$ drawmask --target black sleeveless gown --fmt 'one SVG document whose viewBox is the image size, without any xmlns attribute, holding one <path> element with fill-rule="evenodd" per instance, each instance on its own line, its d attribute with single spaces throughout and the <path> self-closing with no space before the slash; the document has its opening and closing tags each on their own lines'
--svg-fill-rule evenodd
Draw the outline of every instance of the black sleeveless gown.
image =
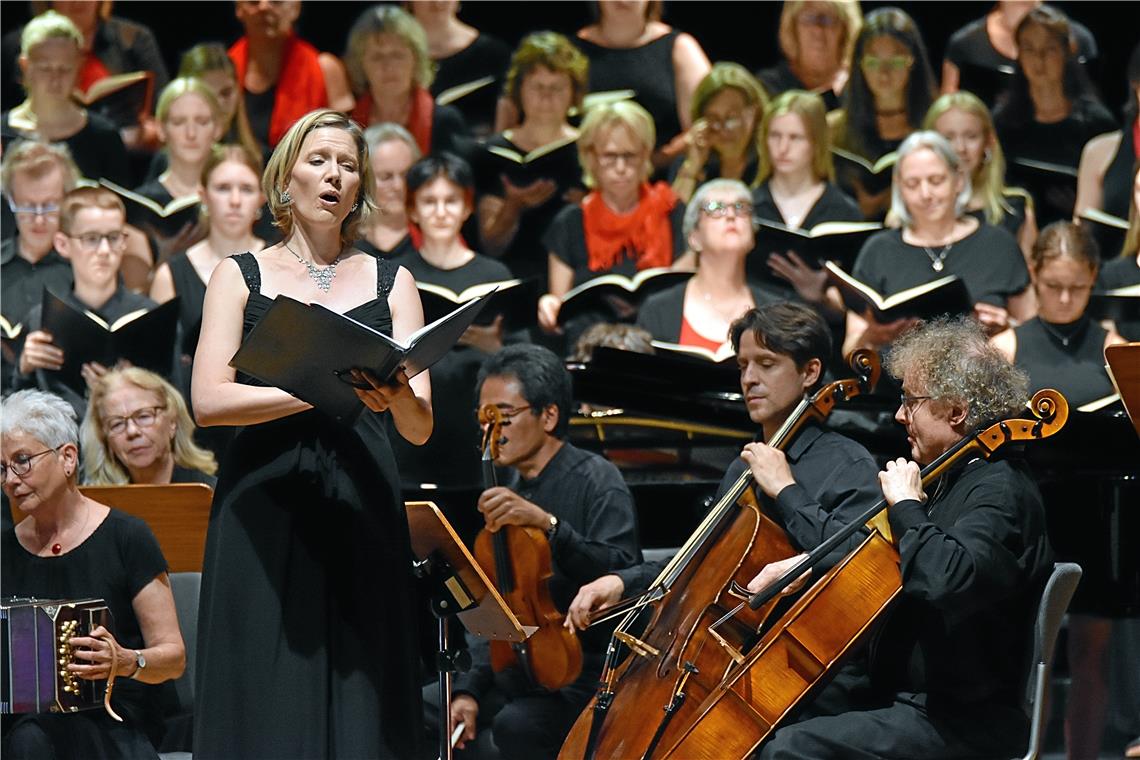
<svg viewBox="0 0 1140 760">
<path fill-rule="evenodd" d="M 315 409 L 238 430 L 221 466 L 207 537 L 199 623 L 194 754 L 196 758 L 414 758 L 422 723 L 409 537 L 394 458 L 380 416 L 366 411 L 352 427 L 343 426 Z M 387 301 L 398 267 L 377 258 L 377 298 L 346 313 L 369 326 L 391 333 L 391 318 Z M 260 272 L 253 254 L 235 256 L 250 291 L 244 315 L 246 335 L 274 302 L 260 293 Z M 239 383 L 256 384 L 251 378 L 238 376 Z"/>
</svg>

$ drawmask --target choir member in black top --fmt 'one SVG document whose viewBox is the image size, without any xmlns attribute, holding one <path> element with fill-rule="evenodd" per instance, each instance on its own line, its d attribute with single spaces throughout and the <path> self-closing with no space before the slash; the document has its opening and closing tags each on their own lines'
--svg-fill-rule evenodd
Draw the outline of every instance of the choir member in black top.
<svg viewBox="0 0 1140 760">
<path fill-rule="evenodd" d="M 71 267 L 55 249 L 55 234 L 59 231 L 60 209 L 65 193 L 74 186 L 79 174 L 65 146 L 28 140 L 18 143 L 5 153 L 3 158 L 2 181 L 7 203 L 15 218 L 15 227 L 0 244 L 0 307 L 5 318 L 13 326 L 23 323 L 31 309 L 41 303 L 43 289 L 47 287 L 57 292 L 65 292 L 71 285 Z"/>
<path fill-rule="evenodd" d="M 1011 319 L 1021 321 L 1028 317 L 1031 307 L 1031 295 L 1025 291 L 1030 281 L 1025 262 L 1014 238 L 1002 228 L 984 224 L 965 212 L 971 192 L 969 181 L 960 170 L 960 160 L 948 142 L 937 132 L 923 131 L 911 135 L 899 149 L 899 158 L 893 170 L 892 215 L 901 221 L 902 227 L 877 233 L 866 242 L 853 266 L 852 275 L 885 296 L 952 274 L 962 279 L 974 304 L 973 314 L 991 334 L 1007 328 Z M 848 311 L 845 352 L 860 346 L 878 349 L 886 346 L 913 322 L 902 318 L 889 324 L 876 323 L 872 317 Z"/>
<path fill-rule="evenodd" d="M 355 243 L 360 250 L 379 257 L 391 258 L 414 252 L 421 233 L 411 222 L 408 215 L 406 175 L 411 166 L 421 158 L 421 152 L 412 135 L 399 124 L 388 122 L 369 127 L 365 132 L 375 181 L 374 195 L 378 211 L 364 228 L 362 238 Z"/>
<path fill-rule="evenodd" d="M 1028 373 L 1030 393 L 1049 386 L 1062 392 L 1072 408 L 1112 395 L 1114 391 L 1104 367 L 1104 349 L 1125 340 L 1113 331 L 1104 329 L 1085 313 L 1097 275 L 1099 259 L 1095 244 L 1086 229 L 1067 221 L 1054 223 L 1044 228 L 1033 252 L 1031 271 L 1038 304 L 1037 317 L 992 339 L 994 344 L 1018 367 Z M 1050 479 L 1048 488 L 1042 488 L 1050 515 L 1050 530 L 1059 556 L 1081 563 L 1084 573 L 1069 608 L 1068 657 L 1071 684 L 1066 706 L 1066 741 L 1069 757 L 1095 757 L 1099 754 L 1108 701 L 1108 648 L 1112 632 L 1112 577 L 1081 543 L 1083 523 L 1112 506 L 1085 501 L 1099 492 L 1090 488 L 1090 474 L 1074 470 Z M 1082 505 L 1081 516 L 1070 516 L 1075 503 Z"/>
<path fill-rule="evenodd" d="M 691 102 L 696 87 L 710 69 L 708 58 L 695 38 L 660 21 L 662 3 L 652 0 L 626 3 L 596 2 L 596 21 L 578 31 L 577 43 L 590 62 L 590 92 L 633 90 L 635 100 L 650 113 L 656 126 L 656 139 L 653 148 L 653 165 L 659 169 L 667 167 L 684 148 L 679 135 L 691 126 Z"/>
<path fill-rule="evenodd" d="M 496 115 L 498 98 L 502 90 L 511 55 L 509 46 L 499 38 L 481 31 L 458 19 L 459 0 L 410 3 L 410 10 L 425 31 L 429 55 L 436 65 L 436 72 L 431 89 L 432 96 L 439 97 L 449 90 L 491 79 L 469 94 L 459 96 L 454 102 L 476 138 L 484 138 L 496 130 Z"/>
<path fill-rule="evenodd" d="M 507 482 L 482 492 L 478 505 L 487 529 L 494 531 L 508 525 L 532 527 L 547 533 L 553 561 L 549 590 L 556 607 L 564 611 L 578 587 L 594 578 L 641 561 L 632 496 L 616 467 L 597 454 L 579 449 L 566 440 L 571 406 L 571 378 L 556 355 L 543 347 L 524 344 L 509 346 L 487 360 L 478 374 L 478 403 L 498 406 L 505 420 L 497 465 L 511 468 Z M 531 684 L 518 667 L 492 673 L 486 639 L 471 644 L 473 667 L 456 678 L 450 710 L 451 728 L 466 723 L 458 744 L 461 749 L 473 741 L 481 749 L 488 733 L 504 759 L 515 760 L 556 757 L 567 732 L 595 690 L 607 642 L 605 632 L 591 631 L 582 633 L 583 665 L 580 678 L 553 694 Z"/>
<path fill-rule="evenodd" d="M 902 592 L 874 635 L 865 662 L 849 665 L 790 725 L 780 728 L 761 749 L 760 759 L 886 757 L 965 759 L 1011 756 L 1024 752 L 1029 722 L 1022 708 L 1032 628 L 1041 589 L 1053 566 L 1040 493 L 1032 479 L 1012 460 L 960 460 L 928 494 L 923 491 L 919 467 L 927 465 L 977 428 L 1020 413 L 1026 400 L 1026 377 L 986 342 L 984 335 L 971 320 L 937 321 L 922 326 L 894 343 L 887 368 L 902 381 L 903 397 L 895 419 L 906 428 L 912 458 L 890 461 L 878 478 L 888 507 L 890 527 L 900 555 Z"/>
<path fill-rule="evenodd" d="M 774 298 L 748 283 L 745 276 L 745 259 L 754 246 L 754 224 L 750 190 L 741 181 L 729 179 L 716 179 L 702 185 L 687 205 L 682 232 L 690 248 L 697 256 L 696 273 L 685 282 L 650 296 L 640 307 L 637 322 L 658 340 L 706 349 L 715 353 L 728 343 L 730 325 L 744 313 Z"/>
<path fill-rule="evenodd" d="M 934 81 L 923 39 L 913 19 L 897 7 L 878 8 L 869 15 L 855 43 L 851 79 L 844 92 L 843 109 L 829 114 L 833 145 L 873 163 L 898 147 L 903 139 L 919 126 L 933 99 Z M 889 187 L 884 175 L 874 175 L 849 162 L 844 162 L 838 178 L 840 186 L 858 202 L 865 218 L 879 220 L 885 215 L 890 199 Z"/>
<path fill-rule="evenodd" d="M 973 94 L 962 91 L 941 96 L 929 109 L 922 128 L 937 131 L 948 140 L 958 155 L 963 169 L 970 176 L 972 192 L 967 207 L 968 212 L 984 223 L 1001 226 L 1015 236 L 1024 255 L 1028 258 L 1037 236 L 1037 227 L 1032 198 L 1025 190 L 1005 186 L 1006 165 L 1003 148 L 997 138 L 991 114 L 985 104 Z"/>
<path fill-rule="evenodd" d="M 194 443 L 195 427 L 182 395 L 171 384 L 155 373 L 138 367 L 122 367 L 109 370 L 92 384 L 86 415 L 81 426 L 83 467 L 86 485 L 201 483 L 213 486 L 217 464 L 214 455 Z"/>
<path fill-rule="evenodd" d="M 158 266 L 150 288 L 150 297 L 160 304 L 179 297 L 179 389 L 186 399 L 190 398 L 193 361 L 197 348 L 207 285 L 216 267 L 226 258 L 235 253 L 247 251 L 256 252 L 265 247 L 265 241 L 257 236 L 255 228 L 265 200 L 261 190 L 262 166 L 258 155 L 239 144 L 213 146 L 201 171 L 200 180 L 202 191 L 201 222 L 205 228 L 206 237 Z M 227 437 L 226 431 L 215 428 L 204 428 L 197 431 L 198 441 L 219 453 Z"/>
<path fill-rule="evenodd" d="M 942 66 L 942 88 L 944 93 L 966 90 L 976 95 L 991 108 L 1003 89 L 1002 84 L 1017 67 L 1018 49 L 1015 32 L 1019 24 L 1028 12 L 1041 3 L 1041 0 L 998 0 L 986 15 L 969 23 L 953 33 L 947 43 Z M 1074 21 L 1072 26 L 1080 62 L 1087 63 L 1099 57 L 1096 40 L 1086 26 Z"/>
<path fill-rule="evenodd" d="M 580 107 L 588 85 L 588 61 L 565 36 L 552 32 L 537 32 L 525 38 L 514 53 L 506 81 L 505 95 L 519 112 L 522 123 L 490 137 L 478 155 L 478 211 L 481 242 L 488 253 L 502 259 L 517 277 L 537 277 L 545 289 L 548 265 L 541 237 L 557 213 L 568 203 L 578 202 L 585 192 L 576 143 L 578 132 L 569 122 L 571 108 Z M 525 158 L 535 154 L 535 164 L 514 165 L 502 155 Z"/>
<path fill-rule="evenodd" d="M 782 451 L 761 443 L 749 443 L 723 476 L 717 496 L 726 492 L 746 469 L 751 469 L 759 487 L 763 510 L 785 529 L 794 546 L 807 551 L 819 544 L 832 521 L 841 526 L 871 506 L 879 497 L 876 463 L 863 445 L 815 424 L 808 424 Z M 733 323 L 729 334 L 740 372 L 740 382 L 750 419 L 760 427 L 761 440 L 771 440 L 805 394 L 815 392 L 822 383 L 832 348 L 829 327 L 813 309 L 801 304 L 779 301 L 750 310 Z M 568 626 L 585 629 L 590 612 L 646 590 L 667 564 L 667 560 L 647 562 L 603 576 L 581 588 L 570 606 Z M 790 563 L 774 563 L 767 572 L 785 569 L 803 557 L 795 556 Z M 756 579 L 757 589 L 778 576 L 779 572 Z"/>
<path fill-rule="evenodd" d="M 539 300 L 539 323 L 545 331 L 558 330 L 557 319 L 562 296 L 574 286 L 610 271 L 629 276 L 642 269 L 671 266 L 686 248 L 681 226 L 685 209 L 666 182 L 649 183 L 652 166 L 650 159 L 655 132 L 652 116 L 636 103 L 621 101 L 591 108 L 582 125 L 578 143 L 579 158 L 590 193 L 578 204 L 565 207 L 554 219 L 543 238 L 549 261 L 548 293 Z"/>
<path fill-rule="evenodd" d="M 357 101 L 349 115 L 363 127 L 385 122 L 401 124 L 413 135 L 423 155 L 446 150 L 466 158 L 470 151 L 469 129 L 458 109 L 452 106 L 436 104 L 429 89 L 434 78 L 434 64 L 430 58 L 423 29 L 411 14 L 398 6 L 376 5 L 365 10 L 357 19 L 349 32 L 344 58 Z"/>
<path fill-rule="evenodd" d="M 1128 94 L 1123 110 L 1124 117 L 1123 128 L 1097 136 L 1087 142 L 1081 154 L 1078 175 L 1078 184 L 1075 211 L 1077 215 L 1089 208 L 1098 209 L 1119 218 L 1126 218 L 1131 199 L 1131 181 L 1137 161 L 1140 160 L 1140 42 L 1133 49 L 1127 65 Z M 1101 251 L 1111 257 L 1113 252 Z"/>
<path fill-rule="evenodd" d="M 1077 57 L 1070 22 L 1063 13 L 1049 6 L 1040 6 L 1030 11 L 1017 27 L 1018 67 L 1012 82 L 993 113 L 1000 142 L 1008 148 L 1011 160 L 1010 178 L 1034 194 L 1040 225 L 1072 217 L 1075 203 L 1075 188 L 1070 177 L 1030 169 L 1020 164 L 1019 159 L 1052 164 L 1076 171 L 1083 146 L 1093 137 L 1118 128 L 1115 120 L 1096 95 Z"/>
<path fill-rule="evenodd" d="M 761 120 L 767 107 L 768 98 L 759 82 L 741 65 L 729 62 L 718 62 L 701 81 L 693 96 L 692 114 L 693 124 L 686 134 L 685 140 L 687 148 L 684 158 L 674 162 L 670 170 L 673 189 L 682 201 L 687 202 L 696 188 L 706 181 L 719 178 L 736 179 L 751 184 L 755 182 L 758 169 L 757 156 L 757 136 Z"/>
<path fill-rule="evenodd" d="M 220 113 L 221 137 L 219 141 L 229 143 L 239 143 L 254 155 L 260 154 L 264 149 L 253 136 L 233 61 L 229 57 L 224 46 L 217 42 L 197 44 L 182 54 L 177 77 L 187 77 L 199 79 L 212 91 L 218 104 Z M 152 174 L 156 175 L 165 169 L 164 165 L 156 172 L 152 163 Z"/>
<path fill-rule="evenodd" d="M 80 311 L 90 311 L 109 324 L 134 311 L 150 309 L 156 305 L 153 300 L 127 290 L 120 281 L 119 268 L 126 245 L 125 211 L 119 197 L 105 188 L 79 187 L 68 193 L 61 204 L 60 228 L 55 237 L 55 249 L 71 263 L 73 284 L 71 290 L 54 293 L 61 299 Z M 30 311 L 27 321 L 27 335 L 14 377 L 15 388 L 37 387 L 54 392 L 70 402 L 79 416 L 86 408 L 84 390 L 70 387 L 53 373 L 63 367 L 63 350 L 53 343 L 53 337 L 41 327 L 41 309 L 38 305 Z M 109 368 L 92 362 L 82 367 L 82 375 L 88 386 Z M 174 374 L 172 345 L 170 376 Z"/>
<path fill-rule="evenodd" d="M 1140 170 L 1134 173 L 1133 194 L 1129 216 L 1129 227 L 1122 250 L 1119 255 L 1113 257 L 1111 252 L 1103 252 L 1106 263 L 1100 269 L 1097 284 L 1098 289 L 1109 290 L 1131 286 L 1140 285 L 1140 211 Z M 1121 335 L 1131 341 L 1140 341 L 1140 319 L 1116 322 L 1116 328 Z"/>
<path fill-rule="evenodd" d="M 808 0 L 785 0 L 780 17 L 778 39 L 783 59 L 775 66 L 761 70 L 757 75 L 771 98 L 789 90 L 806 90 L 820 93 L 828 111 L 838 109 L 841 95 L 851 72 L 852 49 L 863 21 L 858 3 Z"/>
<path fill-rule="evenodd" d="M 131 185 L 126 148 L 116 128 L 110 121 L 78 104 L 71 96 L 79 73 L 83 36 L 71 21 L 54 11 L 47 11 L 29 22 L 22 31 L 19 63 L 27 99 L 0 117 L 3 150 L 7 152 L 13 140 L 23 137 L 66 143 L 82 176 L 95 180 L 106 178 L 124 185 Z"/>
<path fill-rule="evenodd" d="M 63 760 L 158 758 L 152 741 L 161 739 L 160 689 L 153 685 L 178 677 L 185 668 L 185 654 L 164 557 L 149 527 L 141 520 L 87 498 L 79 490 L 79 438 L 73 410 L 66 401 L 43 391 L 29 390 L 7 396 L 2 403 L 2 469 L 4 494 L 24 519 L 3 531 L 0 596 L 48 599 L 104 599 L 113 614 L 114 634 L 99 626 L 88 636 L 71 638 L 73 674 L 85 680 L 106 680 L 114 667 L 113 706 L 124 722 L 115 722 L 102 708 L 69 714 L 4 715 L 4 756 L 14 758 L 59 758 Z"/>
<path fill-rule="evenodd" d="M 470 326 L 456 347 L 432 367 L 434 429 L 426 442 L 417 446 L 391 437 L 403 484 L 413 489 L 426 482 L 445 487 L 477 485 L 481 480 L 476 419 L 471 414 L 475 407 L 474 382 L 480 364 L 503 345 L 503 321 L 500 317 L 487 326 Z M 408 214 L 424 235 L 419 247 L 393 260 L 410 272 L 417 282 L 442 286 L 458 293 L 474 285 L 511 279 L 506 265 L 468 249 L 459 230 L 472 211 L 474 184 L 471 168 L 461 159 L 445 152 L 423 158 L 407 171 Z"/>
<path fill-rule="evenodd" d="M 793 229 L 810 229 L 823 222 L 836 221 L 862 221 L 858 205 L 834 184 L 835 174 L 823 100 L 816 94 L 793 90 L 778 96 L 765 113 L 758 142 L 760 169 L 753 195 L 753 213 L 757 219 L 777 223 Z M 825 299 L 826 274 L 809 266 L 792 250 L 766 250 L 762 232 L 757 243 L 758 266 L 767 266 L 780 278 L 787 281 L 801 299 L 832 311 L 840 308 Z"/>
</svg>

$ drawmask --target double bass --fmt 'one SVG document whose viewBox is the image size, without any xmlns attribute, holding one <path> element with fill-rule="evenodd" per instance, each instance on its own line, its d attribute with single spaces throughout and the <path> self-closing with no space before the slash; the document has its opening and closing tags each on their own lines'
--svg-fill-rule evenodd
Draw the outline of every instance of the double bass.
<svg viewBox="0 0 1140 760">
<path fill-rule="evenodd" d="M 545 533 L 535 528 L 511 525 L 494 531 L 484 528 L 476 537 L 474 551 L 477 562 L 491 578 L 506 604 L 524 626 L 533 626 L 538 629 L 525 641 L 516 643 L 497 640 L 490 641 L 491 666 L 496 673 L 517 665 L 533 683 L 553 692 L 571 683 L 581 674 L 582 654 L 579 638 L 563 626 L 564 618 L 552 601 L 548 583 L 552 573 L 551 549 Z M 497 458 L 504 421 L 501 410 L 493 404 L 486 404 L 479 409 L 479 421 L 484 427 L 482 463 L 484 486 L 490 488 L 497 485 L 493 461 Z"/>
<path fill-rule="evenodd" d="M 899 554 L 889 535 L 875 527 L 854 551 L 811 586 L 731 670 L 696 710 L 695 719 L 661 757 L 676 760 L 726 760 L 749 757 L 797 705 L 825 679 L 902 591 Z M 1044 440 L 1062 429 L 1069 415 L 1066 399 L 1056 390 L 1044 389 L 1035 393 L 1029 405 L 1035 419 L 1016 418 L 1002 421 L 966 436 L 921 471 L 923 489 L 960 462 L 976 457 L 987 459 L 1008 443 Z M 740 611 L 768 605 L 780 591 L 862 528 L 887 509 L 883 499 L 824 542 L 764 590 L 750 598 L 715 624 L 714 628 Z"/>
<path fill-rule="evenodd" d="M 796 554 L 782 529 L 762 512 L 754 492 L 751 471 L 746 471 L 717 503 L 645 594 L 591 614 L 590 625 L 623 616 L 608 646 L 598 691 L 574 724 L 559 754 L 560 760 L 592 760 L 596 758 L 648 758 L 687 724 L 687 716 L 719 683 L 739 651 L 756 636 L 775 603 L 734 618 L 730 629 L 709 635 L 709 625 L 749 595 L 744 585 L 767 564 Z M 805 395 L 768 444 L 776 448 L 785 448 L 810 420 L 825 421 L 838 402 L 852 398 L 874 387 L 880 371 L 876 353 L 858 349 L 848 360 L 857 377 L 832 382 L 808 399 Z M 631 633 L 640 610 L 653 607 L 652 619 L 640 637 Z M 633 654 L 619 663 L 623 647 Z"/>
</svg>

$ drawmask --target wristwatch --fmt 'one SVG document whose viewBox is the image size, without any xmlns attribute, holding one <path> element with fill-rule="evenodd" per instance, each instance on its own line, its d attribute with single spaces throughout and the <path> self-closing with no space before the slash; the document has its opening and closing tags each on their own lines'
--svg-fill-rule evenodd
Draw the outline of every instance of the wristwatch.
<svg viewBox="0 0 1140 760">
<path fill-rule="evenodd" d="M 546 530 L 546 535 L 549 541 L 553 539 L 557 532 L 559 524 L 559 519 L 552 514 L 549 517 L 549 526 Z"/>
<path fill-rule="evenodd" d="M 129 678 L 136 679 L 139 675 L 147 666 L 146 658 L 140 650 L 134 650 L 136 658 L 136 669 Z"/>
</svg>

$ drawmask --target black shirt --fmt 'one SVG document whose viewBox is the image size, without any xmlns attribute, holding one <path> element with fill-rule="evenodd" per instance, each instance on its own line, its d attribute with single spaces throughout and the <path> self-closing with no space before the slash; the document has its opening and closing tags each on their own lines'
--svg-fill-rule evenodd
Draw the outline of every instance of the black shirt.
<svg viewBox="0 0 1140 760">
<path fill-rule="evenodd" d="M 716 150 L 710 150 L 705 164 L 697 178 L 696 184 L 697 188 L 706 181 L 721 178 L 720 157 Z M 759 168 L 759 162 L 758 157 L 754 149 L 750 148 L 748 154 L 746 163 L 740 180 L 750 186 L 755 181 Z M 673 183 L 685 162 L 686 156 L 682 154 L 676 158 L 669 167 L 666 178 L 669 183 Z"/>
<path fill-rule="evenodd" d="M 42 599 L 67 599 L 98 598 L 106 601 L 114 619 L 113 633 L 120 646 L 129 649 L 143 649 L 144 639 L 132 603 L 137 594 L 158 576 L 167 572 L 167 564 L 156 539 L 145 521 L 112 508 L 107 517 L 83 543 L 60 556 L 40 557 L 32 554 L 20 545 L 13 528 L 5 529 L 2 539 L 2 568 L 0 596 L 36 597 Z M 160 716 L 154 714 L 160 687 L 125 678 L 116 679 L 112 702 L 129 725 L 141 726 L 148 733 Z"/>
<path fill-rule="evenodd" d="M 911 500 L 896 503 L 887 514 L 901 556 L 902 595 L 871 648 L 872 674 L 889 689 L 928 694 L 928 704 L 960 705 L 985 703 L 1018 708 L 1009 713 L 1024 722 L 1020 709 L 1031 642 L 1029 636 L 1042 586 L 1052 568 L 1053 554 L 1046 535 L 1044 510 L 1037 485 L 1022 469 L 1008 461 L 987 462 L 977 458 L 945 477 L 946 483 L 931 490 L 927 504 Z M 995 715 L 993 731 L 1003 729 Z"/>
<path fill-rule="evenodd" d="M 410 234 L 406 234 L 395 246 L 388 250 L 383 250 L 374 245 L 366 239 L 362 238 L 353 243 L 353 247 L 363 252 L 378 258 L 395 258 L 409 255 L 416 252 Z"/>
<path fill-rule="evenodd" d="M 1140 267 L 1137 263 L 1137 256 L 1135 252 L 1129 256 L 1119 256 L 1109 261 L 1102 266 L 1098 275 L 1097 290 L 1110 290 L 1140 284 Z M 1140 341 L 1140 321 L 1119 321 L 1116 325 L 1118 331 L 1122 336 L 1131 341 Z"/>
<path fill-rule="evenodd" d="M 810 423 L 791 443 L 785 452 L 795 483 L 782 490 L 774 501 L 758 492 L 766 513 L 778 521 L 794 545 L 805 551 L 813 549 L 826 537 L 881 499 L 878 477 L 879 468 L 867 450 L 860 444 L 838 433 Z M 625 596 L 642 593 L 663 570 L 668 560 L 643 563 L 616 573 L 625 583 Z M 743 459 L 738 458 L 730 465 L 721 482 L 716 498 L 720 499 L 748 468 Z"/>
<path fill-rule="evenodd" d="M 641 561 L 632 495 L 616 466 L 597 454 L 579 449 L 566 441 L 535 479 L 525 480 L 512 470 L 512 479 L 504 483 L 518 494 L 557 517 L 560 525 L 551 541 L 552 572 L 548 588 L 558 610 L 565 611 L 580 586 L 617 569 L 628 567 Z M 493 683 L 493 676 L 484 639 L 471 647 L 473 663 L 470 671 L 457 677 L 455 692 L 471 693 L 478 701 Z M 609 636 L 587 630 L 581 634 L 584 653 L 589 661 L 599 661 Z M 583 670 L 594 666 L 588 663 Z"/>
<path fill-rule="evenodd" d="M 1127 220 L 1131 201 L 1134 176 L 1134 167 L 1137 160 L 1133 124 L 1126 124 L 1122 131 L 1120 143 L 1105 172 L 1102 183 L 1102 209 L 1107 213 Z M 1108 258 L 1116 255 L 1118 251 L 1102 251 L 1102 256 Z"/>
<path fill-rule="evenodd" d="M 1027 196 L 1024 192 L 1016 189 L 1007 189 L 1002 195 L 1003 215 L 997 225 L 1008 231 L 1017 240 L 1026 220 Z M 966 211 L 969 215 L 979 220 L 983 225 L 988 222 L 985 208 Z"/>
<path fill-rule="evenodd" d="M 833 183 L 827 182 L 821 195 L 798 226 L 802 229 L 810 229 L 823 222 L 838 221 L 862 221 L 862 213 L 854 200 Z M 757 218 L 787 224 L 771 193 L 769 179 L 753 190 L 753 213 Z"/>
<path fill-rule="evenodd" d="M 436 74 L 431 86 L 431 94 L 437 97 L 446 90 L 490 76 L 494 77 L 494 81 L 452 102 L 477 137 L 486 137 L 493 129 L 498 98 L 502 92 L 506 73 L 510 63 L 511 52 L 506 43 L 496 37 L 480 32 L 474 41 L 467 47 L 449 56 L 436 60 L 437 67 Z"/>
<path fill-rule="evenodd" d="M 72 288 L 72 270 L 69 262 L 52 249 L 36 263 L 30 262 L 19 255 L 19 239 L 17 234 L 0 242 L 0 307 L 5 318 L 13 325 L 24 322 L 32 309 L 42 303 L 42 294 L 45 287 L 57 292 L 65 292 Z"/>
<path fill-rule="evenodd" d="M 781 60 L 777 65 L 757 71 L 756 75 L 763 86 L 770 100 L 789 90 L 810 90 L 807 86 L 797 78 L 786 60 Z M 828 112 L 840 107 L 840 95 L 829 89 L 820 93 Z"/>
<path fill-rule="evenodd" d="M 855 262 L 852 275 L 885 296 L 952 274 L 963 279 L 973 303 L 981 302 L 1004 307 L 1010 297 L 1022 293 L 1029 283 L 1029 275 L 1024 259 L 1015 239 L 1003 229 L 981 223 L 976 231 L 954 243 L 944 260 L 944 271 L 935 272 L 924 247 L 904 243 L 901 230 L 894 229 L 878 232 L 868 239 Z"/>
<path fill-rule="evenodd" d="M 476 415 L 478 400 L 475 389 L 478 370 L 488 355 L 474 346 L 456 345 L 431 368 L 432 403 L 435 423 L 429 440 L 421 446 L 412 445 L 398 433 L 388 436 L 395 454 L 402 483 L 405 487 L 416 488 L 423 483 L 433 483 L 439 486 L 476 486 L 482 483 L 479 448 L 480 431 Z M 473 285 L 509 279 L 511 275 L 502 263 L 478 254 L 466 264 L 451 270 L 439 269 L 423 259 L 419 252 L 413 251 L 392 260 L 411 272 L 417 282 L 443 286 L 458 293 Z"/>
<path fill-rule="evenodd" d="M 107 179 L 126 187 L 131 184 L 127 151 L 116 127 L 108 120 L 96 113 L 88 111 L 86 124 L 79 131 L 62 141 L 66 144 L 82 176 L 92 180 Z M 5 112 L 0 119 L 0 146 L 6 152 L 14 141 L 26 137 L 32 137 L 16 130 L 9 124 L 10 112 Z"/>
<path fill-rule="evenodd" d="M 1107 332 L 1086 315 L 1070 325 L 1046 323 L 1038 316 L 1013 329 L 1017 340 L 1014 364 L 1029 373 L 1029 394 L 1047 387 L 1059 390 L 1073 408 L 1110 395 L 1115 391 L 1104 368 L 1104 348 Z"/>
<path fill-rule="evenodd" d="M 690 281 L 676 285 L 654 294 L 647 298 L 638 311 L 637 324 L 651 333 L 654 340 L 658 340 L 673 343 L 679 342 L 682 329 L 684 301 L 686 289 Z M 766 291 L 754 285 L 749 285 L 753 301 L 756 306 L 782 300 L 782 295 L 772 291 Z M 721 342 L 728 341 L 727 332 Z"/>
</svg>

